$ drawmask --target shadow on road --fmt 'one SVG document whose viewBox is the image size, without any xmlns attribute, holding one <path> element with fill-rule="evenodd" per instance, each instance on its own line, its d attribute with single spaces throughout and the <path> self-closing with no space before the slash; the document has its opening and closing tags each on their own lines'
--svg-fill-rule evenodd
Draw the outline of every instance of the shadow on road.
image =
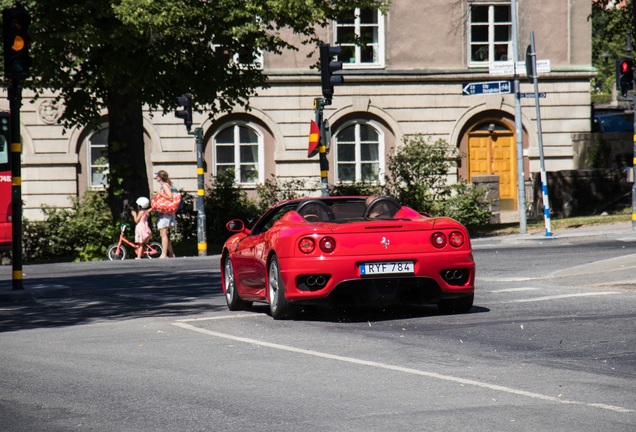
<svg viewBox="0 0 636 432">
<path fill-rule="evenodd" d="M 104 321 L 149 317 L 184 317 L 221 309 L 213 305 L 212 298 L 222 296 L 218 272 L 195 270 L 181 270 L 174 272 L 169 269 L 162 271 L 156 268 L 145 271 L 138 269 L 134 272 L 117 274 L 105 274 L 100 271 L 79 275 L 75 275 L 48 277 L 44 275 L 39 275 L 29 278 L 28 283 L 55 286 L 68 286 L 71 290 L 70 297 L 41 299 L 20 303 L 0 303 L 0 332 L 4 332 L 38 328 L 69 326 Z"/>
<path fill-rule="evenodd" d="M 392 321 L 405 319 L 418 318 L 443 315 L 435 305 L 425 306 L 394 305 L 382 306 L 347 307 L 327 305 L 323 306 L 313 306 L 299 306 L 292 319 L 298 321 L 304 321 L 350 323 L 371 322 Z M 247 311 L 264 314 L 269 314 L 269 305 L 254 305 Z M 473 306 L 469 314 L 489 312 L 489 309 L 477 306 Z"/>
</svg>

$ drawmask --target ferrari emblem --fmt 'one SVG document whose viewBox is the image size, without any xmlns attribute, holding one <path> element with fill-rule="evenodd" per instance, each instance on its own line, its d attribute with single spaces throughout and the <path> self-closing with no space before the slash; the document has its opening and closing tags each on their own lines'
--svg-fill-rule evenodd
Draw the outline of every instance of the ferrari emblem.
<svg viewBox="0 0 636 432">
<path fill-rule="evenodd" d="M 380 243 L 383 245 L 385 249 L 388 249 L 390 242 L 386 237 L 383 237 Z"/>
</svg>

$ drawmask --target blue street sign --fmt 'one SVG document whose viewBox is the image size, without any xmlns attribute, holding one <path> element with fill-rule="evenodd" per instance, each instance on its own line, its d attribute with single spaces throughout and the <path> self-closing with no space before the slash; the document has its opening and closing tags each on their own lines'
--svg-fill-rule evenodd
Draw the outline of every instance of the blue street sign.
<svg viewBox="0 0 636 432">
<path fill-rule="evenodd" d="M 509 81 L 494 81 L 490 82 L 470 83 L 464 83 L 462 90 L 462 95 L 469 95 L 492 94 L 504 94 L 511 93 L 512 89 L 512 83 Z"/>
<path fill-rule="evenodd" d="M 530 93 L 519 93 L 520 98 L 535 98 L 535 94 L 532 92 L 528 92 Z M 539 94 L 538 92 L 539 98 L 546 98 L 546 93 L 544 92 L 540 92 Z"/>
</svg>

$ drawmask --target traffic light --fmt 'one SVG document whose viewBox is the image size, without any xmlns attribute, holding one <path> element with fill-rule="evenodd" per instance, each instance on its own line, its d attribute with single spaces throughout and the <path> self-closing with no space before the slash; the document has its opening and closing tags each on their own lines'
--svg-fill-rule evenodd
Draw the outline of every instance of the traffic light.
<svg viewBox="0 0 636 432">
<path fill-rule="evenodd" d="M 23 6 L 15 6 L 15 7 L 3 10 L 3 36 L 4 58 L 4 76 L 11 79 L 23 79 L 29 76 L 32 60 L 29 54 L 29 49 L 32 43 L 32 39 L 29 35 L 29 27 L 31 20 L 29 13 L 25 10 Z"/>
<path fill-rule="evenodd" d="M 175 117 L 183 119 L 188 132 L 190 131 L 192 124 L 192 94 L 187 93 L 177 97 L 176 100 L 179 107 L 184 107 L 181 109 L 178 108 L 175 112 Z"/>
<path fill-rule="evenodd" d="M 631 58 L 619 58 L 616 62 L 616 86 L 617 90 L 620 90 L 623 97 L 627 96 L 628 91 L 634 89 L 634 60 Z"/>
<path fill-rule="evenodd" d="M 333 95 L 333 85 L 340 85 L 344 83 L 344 77 L 341 75 L 333 75 L 333 73 L 342 69 L 343 63 L 340 61 L 332 61 L 333 57 L 341 53 L 341 47 L 332 47 L 328 44 L 320 45 L 321 82 L 322 84 L 322 93 L 325 99 L 331 100 Z"/>
</svg>

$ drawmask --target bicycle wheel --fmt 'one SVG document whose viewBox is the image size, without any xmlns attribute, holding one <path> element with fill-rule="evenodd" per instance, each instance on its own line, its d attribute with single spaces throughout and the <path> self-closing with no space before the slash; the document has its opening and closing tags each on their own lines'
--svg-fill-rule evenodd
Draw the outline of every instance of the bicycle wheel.
<svg viewBox="0 0 636 432">
<path fill-rule="evenodd" d="M 111 246 L 110 246 L 108 250 L 108 256 L 110 260 L 122 260 L 126 258 L 126 249 L 122 246 L 116 244 Z"/>
<path fill-rule="evenodd" d="M 162 245 L 160 243 L 156 242 L 151 242 L 149 245 L 145 246 L 145 255 L 150 259 L 157 258 L 162 255 L 163 251 Z"/>
</svg>

